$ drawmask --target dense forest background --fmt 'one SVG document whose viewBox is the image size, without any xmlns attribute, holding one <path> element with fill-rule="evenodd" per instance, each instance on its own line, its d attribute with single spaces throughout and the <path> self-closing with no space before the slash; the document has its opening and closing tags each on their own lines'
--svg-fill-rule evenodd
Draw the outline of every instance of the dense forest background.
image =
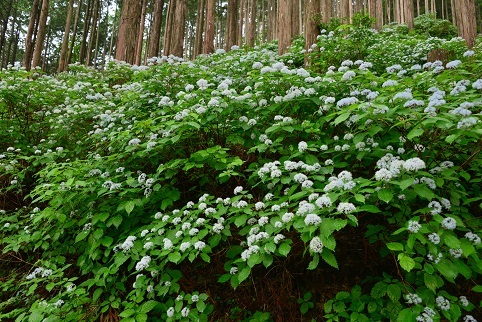
<svg viewBox="0 0 482 322">
<path fill-rule="evenodd" d="M 279 40 L 279 54 L 284 53 L 294 37 L 304 35 L 308 46 L 312 44 L 320 26 L 335 17 L 342 23 L 350 23 L 357 12 L 369 13 L 374 19 L 373 28 L 380 29 L 384 25 L 395 23 L 407 25 L 410 29 L 414 29 L 414 17 L 430 14 L 432 18 L 446 19 L 458 28 L 458 34 L 467 40 L 469 47 L 474 45 L 476 33 L 482 29 L 481 9 L 482 0 L 382 0 L 329 0 L 203 0 L 199 1 L 189 0 L 166 1 L 162 0 L 72 0 L 68 1 L 48 0 L 4 0 L 0 5 L 0 63 L 1 69 L 20 61 L 26 68 L 39 67 L 48 72 L 63 71 L 69 63 L 75 63 L 102 68 L 108 59 L 113 58 L 137 65 L 146 64 L 148 58 L 172 55 L 189 59 L 221 49 L 230 50 L 233 45 L 251 47 L 274 40 Z M 442 25 L 438 29 L 449 29 L 449 24 Z"/>
</svg>

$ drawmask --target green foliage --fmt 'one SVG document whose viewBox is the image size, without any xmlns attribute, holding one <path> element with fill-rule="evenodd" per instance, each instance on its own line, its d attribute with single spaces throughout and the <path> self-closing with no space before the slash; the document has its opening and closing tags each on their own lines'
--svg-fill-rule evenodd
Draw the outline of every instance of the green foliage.
<svg viewBox="0 0 482 322">
<path fill-rule="evenodd" d="M 433 37 L 443 38 L 448 40 L 454 37 L 457 37 L 458 33 L 457 27 L 454 26 L 451 22 L 447 20 L 437 19 L 433 13 L 417 16 L 414 20 L 414 28 L 418 33 L 423 34 L 427 34 Z"/>
<path fill-rule="evenodd" d="M 411 320 L 429 313 L 433 319 L 457 320 L 466 314 L 482 312 L 473 299 L 480 290 L 481 206 L 481 55 L 468 51 L 456 40 L 451 42 L 372 32 L 363 16 L 357 27 L 341 25 L 332 33 L 324 33 L 319 40 L 311 69 L 300 68 L 274 53 L 271 45 L 254 51 L 221 52 L 186 63 L 170 56 L 151 61 L 149 66 L 133 67 L 113 62 L 103 74 L 80 66 L 54 77 L 13 68 L 0 72 L 0 122 L 9 129 L 0 134 L 0 194 L 5 195 L 0 220 L 2 291 L 0 298 L 0 319 L 23 321 L 89 321 L 111 316 L 127 321 L 209 320 L 224 315 L 251 321 L 270 321 L 278 307 L 252 304 L 259 284 L 271 270 L 281 269 L 290 276 L 291 265 L 301 265 L 313 275 L 345 269 L 354 262 L 340 259 L 344 252 L 359 252 L 359 244 L 372 246 L 374 256 L 358 266 L 380 261 L 372 277 L 338 285 L 335 298 L 318 304 L 314 299 L 325 298 L 323 286 L 312 285 L 302 298 L 282 298 L 280 294 L 270 294 L 281 304 L 292 302 L 295 312 L 309 318 L 322 306 L 327 321 Z M 404 58 L 409 52 L 422 54 L 434 44 L 453 46 L 459 58 L 443 67 L 441 62 L 419 65 L 420 56 Z M 387 51 L 375 52 L 380 44 L 401 43 Z M 349 243 L 356 231 L 367 238 Z"/>
</svg>

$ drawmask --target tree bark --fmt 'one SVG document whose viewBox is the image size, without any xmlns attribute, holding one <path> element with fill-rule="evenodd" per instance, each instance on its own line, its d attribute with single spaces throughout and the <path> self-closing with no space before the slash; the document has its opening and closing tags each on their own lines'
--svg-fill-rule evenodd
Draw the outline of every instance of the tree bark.
<svg viewBox="0 0 482 322">
<path fill-rule="evenodd" d="M 299 0 L 292 0 L 291 3 L 292 8 L 291 9 L 291 24 L 292 32 L 293 36 L 297 36 L 301 34 L 300 23 L 300 15 Z"/>
<path fill-rule="evenodd" d="M 405 7 L 404 13 L 405 19 L 405 23 L 408 25 L 409 29 L 413 29 L 414 27 L 414 15 L 413 0 L 405 0 L 405 4 L 404 9 Z"/>
<path fill-rule="evenodd" d="M 349 2 L 350 0 L 341 0 L 340 3 L 340 16 L 341 20 L 345 23 L 350 23 Z"/>
<path fill-rule="evenodd" d="M 319 12 L 320 4 L 320 0 L 305 0 L 305 16 L 306 14 L 305 23 L 305 48 L 307 52 L 316 41 L 317 36 L 319 32 L 317 23 L 314 18 Z M 309 64 L 308 63 L 308 55 L 305 56 L 305 65 Z"/>
<path fill-rule="evenodd" d="M 451 0 L 451 9 L 452 23 L 456 26 L 458 26 L 457 16 L 456 11 L 457 11 L 456 9 L 455 0 Z"/>
<path fill-rule="evenodd" d="M 168 4 L 167 17 L 165 25 L 164 36 L 164 55 L 168 56 L 172 53 L 170 51 L 171 49 L 171 36 L 173 25 L 176 2 L 175 0 L 170 0 Z"/>
<path fill-rule="evenodd" d="M 254 47 L 255 44 L 256 32 L 257 2 L 256 0 L 249 0 L 249 5 L 247 14 L 246 19 L 246 45 L 249 47 Z"/>
<path fill-rule="evenodd" d="M 333 12 L 333 1 L 329 0 L 320 0 L 322 1 L 321 6 L 322 18 L 322 22 L 327 23 L 331 20 Z"/>
<path fill-rule="evenodd" d="M 238 0 L 228 0 L 228 7 L 226 25 L 226 34 L 225 39 L 226 43 L 225 47 L 226 51 L 232 50 L 231 47 L 238 44 L 238 38 L 237 40 L 238 32 Z"/>
<path fill-rule="evenodd" d="M 140 22 L 141 8 L 141 3 L 137 0 L 124 0 L 122 8 L 117 42 L 115 59 L 126 62 L 134 65 L 135 61 L 137 42 L 138 30 Z"/>
<path fill-rule="evenodd" d="M 8 27 L 8 23 L 13 5 L 13 0 L 10 0 L 9 3 L 8 7 L 6 10 L 5 15 L 2 14 L 2 21 L 0 39 L 0 57 L 2 57 L 3 58 L 4 54 L 4 47 L 6 43 L 6 34 Z M 1 61 L 3 62 L 3 59 Z M 1 63 L 0 66 L 1 68 Z"/>
<path fill-rule="evenodd" d="M 199 0 L 198 5 L 196 17 L 195 32 L 195 40 L 193 53 L 193 57 L 195 58 L 200 54 L 202 53 L 203 49 L 202 50 L 203 44 L 203 35 L 205 20 L 205 14 L 206 0 Z"/>
<path fill-rule="evenodd" d="M 146 14 L 147 0 L 143 0 L 141 12 L 140 24 L 138 30 L 137 40 L 136 51 L 136 55 L 135 64 L 139 66 L 141 64 L 142 54 L 143 42 L 144 34 L 144 30 Z"/>
<path fill-rule="evenodd" d="M 87 0 L 86 11 L 83 28 L 82 39 L 80 46 L 79 53 L 79 62 L 84 65 L 87 48 L 88 33 L 90 28 L 92 16 L 92 1 L 94 0 Z"/>
<path fill-rule="evenodd" d="M 65 27 L 64 31 L 64 35 L 61 48 L 59 61 L 58 70 L 57 70 L 59 73 L 65 71 L 67 68 L 67 62 L 68 50 L 69 38 L 71 23 L 72 23 L 73 9 L 74 0 L 70 0 L 69 2 L 67 15 Z"/>
<path fill-rule="evenodd" d="M 67 59 L 67 64 L 70 64 L 71 62 L 73 52 L 75 44 L 75 40 L 77 32 L 79 18 L 80 16 L 80 12 L 82 5 L 83 0 L 79 0 L 78 6 L 76 10 L 76 12 L 73 29 L 72 33 L 72 37 Z"/>
<path fill-rule="evenodd" d="M 161 30 L 163 11 L 164 4 L 164 0 L 157 0 L 155 6 L 153 14 L 154 17 L 150 34 L 149 57 L 157 57 L 159 54 L 159 49 Z"/>
<path fill-rule="evenodd" d="M 30 70 L 32 58 L 34 43 L 32 39 L 37 21 L 37 16 L 38 18 L 40 0 L 34 0 L 32 5 L 27 33 L 26 39 L 25 41 L 26 45 L 24 57 L 23 64 L 27 70 Z"/>
<path fill-rule="evenodd" d="M 215 13 L 214 15 L 215 7 L 215 0 L 207 0 L 206 17 L 205 30 L 205 34 L 203 48 L 203 54 L 209 54 L 214 52 L 214 19 Z"/>
<path fill-rule="evenodd" d="M 43 0 L 42 5 L 39 22 L 39 27 L 37 35 L 37 39 L 35 45 L 32 62 L 32 69 L 40 65 L 40 61 L 42 53 L 43 45 L 45 39 L 46 31 L 46 24 L 48 16 L 49 4 L 49 0 Z"/>
<path fill-rule="evenodd" d="M 170 45 L 171 46 L 170 53 L 178 57 L 183 57 L 184 40 L 185 30 L 185 25 L 186 13 L 187 5 L 186 0 L 176 0 L 177 3 L 175 9 L 174 20 L 172 26 L 171 38 Z"/>
<path fill-rule="evenodd" d="M 278 51 L 279 55 L 286 53 L 288 48 L 291 44 L 291 41 L 293 36 L 292 29 L 293 31 L 292 25 L 292 21 L 290 12 L 291 6 L 291 0 L 279 0 L 278 15 Z"/>
<path fill-rule="evenodd" d="M 90 26 L 89 38 L 88 45 L 86 53 L 86 58 L 85 65 L 88 66 L 92 65 L 92 56 L 94 44 L 94 40 L 96 39 L 96 35 L 98 32 L 97 28 L 98 18 L 99 0 L 92 0 L 94 1 L 94 5 L 92 11 L 92 22 Z"/>
<path fill-rule="evenodd" d="M 472 48 L 475 44 L 477 32 L 477 29 L 475 13 L 475 0 L 456 0 L 457 6 L 456 11 L 459 30 L 459 35 L 466 40 L 466 42 L 469 48 Z"/>
</svg>

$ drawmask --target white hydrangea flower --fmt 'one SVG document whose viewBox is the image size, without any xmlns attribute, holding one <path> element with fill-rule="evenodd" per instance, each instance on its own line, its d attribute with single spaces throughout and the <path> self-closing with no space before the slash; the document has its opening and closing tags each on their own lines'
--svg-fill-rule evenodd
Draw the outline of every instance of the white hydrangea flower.
<svg viewBox="0 0 482 322">
<path fill-rule="evenodd" d="M 444 218 L 441 224 L 442 227 L 448 230 L 452 230 L 456 228 L 456 221 L 455 219 L 451 217 Z"/>
<path fill-rule="evenodd" d="M 342 202 L 338 204 L 337 211 L 342 212 L 340 213 L 346 214 L 350 213 L 356 210 L 356 207 L 351 203 Z"/>
<path fill-rule="evenodd" d="M 310 250 L 314 253 L 321 253 L 323 250 L 323 244 L 319 237 L 315 236 L 310 242 L 309 246 Z"/>
<path fill-rule="evenodd" d="M 408 228 L 407 228 L 409 232 L 413 233 L 417 233 L 422 226 L 421 225 L 418 221 L 409 221 L 408 224 Z"/>
<path fill-rule="evenodd" d="M 441 239 L 440 240 L 440 236 L 436 233 L 432 233 L 428 235 L 428 237 L 429 241 L 430 241 L 435 244 L 439 244 Z"/>
<path fill-rule="evenodd" d="M 311 225 L 318 226 L 322 221 L 322 220 L 318 215 L 314 214 L 309 214 L 305 217 L 304 221 L 307 226 Z"/>
</svg>

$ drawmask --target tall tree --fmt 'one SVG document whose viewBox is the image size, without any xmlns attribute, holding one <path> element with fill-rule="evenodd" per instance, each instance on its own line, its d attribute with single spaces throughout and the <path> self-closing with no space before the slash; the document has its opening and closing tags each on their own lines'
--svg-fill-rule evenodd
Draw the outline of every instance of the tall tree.
<svg viewBox="0 0 482 322">
<path fill-rule="evenodd" d="M 76 11 L 73 28 L 71 40 L 70 47 L 68 51 L 67 64 L 71 64 L 72 55 L 74 50 L 76 35 L 77 35 L 77 31 L 80 15 L 81 8 L 82 6 L 83 0 L 79 0 Z"/>
<path fill-rule="evenodd" d="M 305 0 L 305 12 L 306 16 L 305 23 L 305 49 L 308 51 L 311 46 L 316 42 L 316 38 L 318 34 L 318 26 L 315 17 L 319 12 L 320 4 L 320 0 Z M 307 55 L 304 62 L 307 63 Z"/>
<path fill-rule="evenodd" d="M 257 5 L 257 1 L 255 0 L 249 0 L 248 10 L 247 14 L 246 35 L 246 45 L 249 47 L 254 47 L 255 43 L 256 33 Z"/>
<path fill-rule="evenodd" d="M 58 72 L 61 72 L 66 70 L 68 61 L 67 62 L 68 56 L 68 49 L 69 39 L 70 29 L 72 21 L 73 11 L 74 0 L 70 0 L 69 2 L 66 21 L 64 32 L 64 33 L 60 55 L 58 68 Z"/>
<path fill-rule="evenodd" d="M 149 52 L 149 57 L 157 57 L 159 54 L 159 47 L 161 31 L 162 20 L 163 14 L 164 0 L 156 0 L 155 6 L 153 14 L 153 22 L 151 26 Z"/>
<path fill-rule="evenodd" d="M 98 34 L 99 34 L 97 26 L 98 22 L 100 4 L 100 0 L 93 0 L 94 2 L 92 12 L 92 17 L 90 27 L 89 38 L 88 45 L 86 53 L 86 61 L 85 63 L 87 66 L 92 65 L 92 56 L 94 47 L 95 39 L 96 39 Z"/>
<path fill-rule="evenodd" d="M 25 41 L 25 46 L 26 46 L 24 55 L 23 64 L 27 70 L 30 70 L 33 52 L 33 47 L 34 49 L 35 42 L 33 38 L 38 24 L 38 19 L 40 11 L 39 4 L 40 6 L 40 0 L 34 0 L 31 9 L 29 22 L 27 30 L 27 35 Z"/>
<path fill-rule="evenodd" d="M 471 48 L 475 45 L 476 38 L 477 32 L 477 28 L 475 12 L 475 0 L 457 0 L 456 3 L 457 4 L 456 9 L 459 32 L 459 35 L 466 40 L 467 45 Z"/>
<path fill-rule="evenodd" d="M 137 40 L 136 51 L 136 55 L 135 64 L 139 66 L 141 63 L 142 54 L 143 42 L 144 30 L 146 14 L 147 2 L 147 0 L 143 0 L 141 11 L 140 26 L 139 24 L 138 31 Z"/>
<path fill-rule="evenodd" d="M 352 1 L 350 0 L 341 0 L 340 3 L 340 12 L 339 17 L 347 23 L 350 23 L 350 13 L 349 9 L 350 9 L 349 1 Z"/>
<path fill-rule="evenodd" d="M 174 8 L 173 15 L 173 20 L 169 23 L 171 23 L 171 29 L 169 37 L 169 53 L 179 57 L 183 56 L 184 47 L 185 25 L 187 6 L 186 0 L 175 0 L 176 4 Z M 172 0 L 169 2 L 173 2 Z"/>
<path fill-rule="evenodd" d="M 167 15 L 165 24 L 164 37 L 164 49 L 163 51 L 166 56 L 170 55 L 171 43 L 170 45 L 173 24 L 175 11 L 176 4 L 176 0 L 171 0 L 168 2 Z"/>
<path fill-rule="evenodd" d="M 43 0 L 40 15 L 39 21 L 39 25 L 35 47 L 33 54 L 32 63 L 32 68 L 39 66 L 43 48 L 46 32 L 46 28 L 49 9 L 49 0 Z"/>
<path fill-rule="evenodd" d="M 206 0 L 199 0 L 196 14 L 195 33 L 195 39 L 193 55 L 194 58 L 198 56 L 198 55 L 202 53 L 203 39 L 203 35 L 205 20 L 205 13 L 204 15 L 206 4 Z"/>
<path fill-rule="evenodd" d="M 216 6 L 215 0 L 207 0 L 206 16 L 205 31 L 205 35 L 203 47 L 203 54 L 209 54 L 214 52 L 214 30 L 215 4 Z"/>
<path fill-rule="evenodd" d="M 279 0 L 278 11 L 278 53 L 281 55 L 287 52 L 288 47 L 291 45 L 291 41 L 293 36 L 293 32 L 291 15 L 290 11 L 291 7 L 291 0 Z"/>
<path fill-rule="evenodd" d="M 229 0 L 228 5 L 226 22 L 226 26 L 225 43 L 226 51 L 230 51 L 231 47 L 238 44 L 238 0 Z"/>
<path fill-rule="evenodd" d="M 137 44 L 138 28 L 140 23 L 141 9 L 141 2 L 137 0 L 124 0 L 122 7 L 121 16 L 118 34 L 115 59 L 129 63 L 134 65 L 135 60 Z"/>
<path fill-rule="evenodd" d="M 405 23 L 408 25 L 409 29 L 413 29 L 414 27 L 414 13 L 413 0 L 404 0 L 404 13 Z"/>
<path fill-rule="evenodd" d="M 322 20 L 324 23 L 328 23 L 331 20 L 333 12 L 333 1 L 329 0 L 321 0 L 321 8 Z"/>
</svg>

